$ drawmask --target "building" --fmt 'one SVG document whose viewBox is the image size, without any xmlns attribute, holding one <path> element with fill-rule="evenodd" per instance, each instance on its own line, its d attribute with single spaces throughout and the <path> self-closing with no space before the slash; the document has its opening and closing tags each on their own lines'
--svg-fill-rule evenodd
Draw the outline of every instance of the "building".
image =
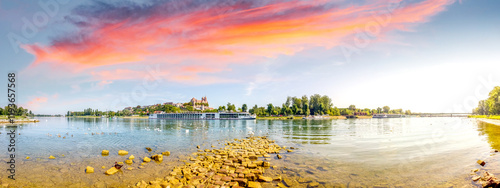
<svg viewBox="0 0 500 188">
<path fill-rule="evenodd" d="M 208 108 L 209 106 L 208 101 L 206 96 L 204 97 L 202 97 L 201 100 L 197 100 L 197 99 L 193 97 L 190 102 L 194 109 L 200 110 L 204 110 Z"/>
</svg>

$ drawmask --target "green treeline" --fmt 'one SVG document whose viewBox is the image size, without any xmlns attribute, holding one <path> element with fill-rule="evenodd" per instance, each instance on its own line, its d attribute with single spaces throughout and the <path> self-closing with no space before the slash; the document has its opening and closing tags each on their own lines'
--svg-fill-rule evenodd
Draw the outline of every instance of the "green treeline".
<svg viewBox="0 0 500 188">
<path fill-rule="evenodd" d="M 478 105 L 473 111 L 474 114 L 485 115 L 500 115 L 500 86 L 496 86 L 491 92 L 490 90 L 489 96 L 487 99 L 479 101 Z"/>
<path fill-rule="evenodd" d="M 403 111 L 402 109 L 393 109 L 391 110 L 389 106 L 380 107 L 376 109 L 370 109 L 366 108 L 362 109 L 358 109 L 355 105 L 350 105 L 349 108 L 338 108 L 333 106 L 332 99 L 325 95 L 314 94 L 309 97 L 305 95 L 301 97 L 287 97 L 286 101 L 280 106 L 275 106 L 271 103 L 266 106 L 262 107 L 255 106 L 249 110 L 250 113 L 259 116 L 267 116 L 280 115 L 284 116 L 293 115 L 303 115 L 307 116 L 312 115 L 327 115 L 334 116 L 347 115 L 351 115 L 357 113 L 363 113 L 369 116 L 375 114 L 379 113 L 398 114 L 411 114 L 410 110 Z M 246 104 L 243 105 L 246 107 Z"/>
<path fill-rule="evenodd" d="M 198 111 L 200 110 L 196 110 L 191 106 L 186 106 L 182 108 L 167 104 L 162 105 L 160 104 L 156 104 L 158 105 L 154 105 L 145 107 L 138 106 L 130 108 L 132 109 L 127 109 L 116 111 L 100 111 L 97 109 L 93 109 L 89 108 L 82 111 L 68 111 L 66 115 L 67 116 L 104 116 L 102 115 L 111 116 L 126 116 L 137 115 L 142 116 L 150 114 L 148 113 L 153 113 L 156 111 L 162 111 L 166 113 L 176 113 L 186 111 Z M 217 110 L 206 110 L 202 112 L 217 112 Z"/>
<path fill-rule="evenodd" d="M 332 116 L 351 115 L 365 115 L 369 116 L 375 114 L 381 113 L 392 114 L 411 114 L 410 110 L 403 111 L 403 109 L 392 109 L 388 106 L 380 107 L 376 109 L 363 108 L 358 108 L 354 105 L 351 105 L 347 108 L 338 108 L 334 106 L 331 98 L 326 95 L 315 94 L 310 96 L 305 95 L 301 97 L 287 97 L 285 102 L 279 106 L 276 106 L 270 103 L 262 107 L 255 105 L 250 109 L 245 103 L 240 107 L 236 108 L 235 104 L 229 103 L 224 106 L 220 106 L 216 109 L 208 110 L 197 110 L 193 108 L 190 103 L 184 103 L 184 107 L 178 107 L 168 104 L 159 104 L 148 106 L 142 106 L 130 107 L 117 111 L 101 111 L 89 108 L 82 111 L 68 111 L 66 116 L 128 116 L 135 115 L 144 116 L 159 111 L 167 113 L 192 112 L 190 111 L 201 112 L 247 112 L 259 116 L 280 116 L 299 115 L 303 116 L 316 115 L 328 115 Z"/>
<path fill-rule="evenodd" d="M 15 112 L 14 116 L 31 116 L 34 114 L 31 111 L 31 110 L 26 109 L 22 107 L 18 107 L 16 106 L 13 111 Z M 0 108 L 0 115 L 10 115 L 10 113 L 9 112 L 11 107 L 7 106 L 3 107 L 5 108 Z"/>
</svg>

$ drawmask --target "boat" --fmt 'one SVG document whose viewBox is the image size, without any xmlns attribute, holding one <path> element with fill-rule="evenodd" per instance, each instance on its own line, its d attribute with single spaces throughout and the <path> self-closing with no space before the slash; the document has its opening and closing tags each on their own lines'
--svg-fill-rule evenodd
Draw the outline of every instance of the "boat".
<svg viewBox="0 0 500 188">
<path fill-rule="evenodd" d="M 374 114 L 372 118 L 400 118 L 404 116 L 400 114 Z"/>
<path fill-rule="evenodd" d="M 244 112 L 240 113 L 236 112 L 210 112 L 205 113 L 201 112 L 190 112 L 188 113 L 157 113 L 149 114 L 149 119 L 181 119 L 202 120 L 252 120 L 256 119 L 256 117 Z"/>
</svg>

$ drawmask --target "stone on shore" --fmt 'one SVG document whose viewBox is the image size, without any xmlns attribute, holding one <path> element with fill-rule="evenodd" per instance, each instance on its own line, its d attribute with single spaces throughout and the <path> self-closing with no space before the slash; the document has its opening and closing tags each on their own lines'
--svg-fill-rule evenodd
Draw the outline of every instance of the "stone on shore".
<svg viewBox="0 0 500 188">
<path fill-rule="evenodd" d="M 130 156 L 129 157 L 130 161 L 131 160 L 135 159 L 135 157 L 136 156 L 132 155 Z"/>
<path fill-rule="evenodd" d="M 120 155 L 127 155 L 128 153 L 128 151 L 123 150 L 119 150 L 118 153 Z"/>
<path fill-rule="evenodd" d="M 278 159 L 282 159 L 282 156 L 278 154 L 277 157 Z"/>
<path fill-rule="evenodd" d="M 163 155 L 159 154 L 161 155 L 153 155 L 152 158 L 154 160 L 157 162 L 162 162 L 163 160 Z"/>
<path fill-rule="evenodd" d="M 149 147 L 146 147 L 146 149 L 149 153 L 150 152 L 153 150 Z"/>
<path fill-rule="evenodd" d="M 129 165 L 133 164 L 133 161 L 130 159 L 126 160 L 125 159 L 125 163 Z"/>
<path fill-rule="evenodd" d="M 102 153 L 100 154 L 105 155 L 109 155 L 109 150 L 102 150 Z"/>
<path fill-rule="evenodd" d="M 51 155 L 50 154 L 49 159 L 55 159 L 55 157 Z"/>
<path fill-rule="evenodd" d="M 270 182 L 274 180 L 270 177 L 268 177 L 260 175 L 259 174 L 258 178 L 259 181 Z"/>
<path fill-rule="evenodd" d="M 482 166 L 484 166 L 486 163 L 484 161 L 480 160 L 478 160 L 477 163 Z"/>
<path fill-rule="evenodd" d="M 246 187 L 251 188 L 261 188 L 262 187 L 260 183 L 258 182 L 250 181 L 249 183 L 248 181 L 248 186 Z"/>
<path fill-rule="evenodd" d="M 109 169 L 104 173 L 107 175 L 112 175 L 118 172 L 118 171 L 119 170 L 114 167 L 113 167 Z"/>
<path fill-rule="evenodd" d="M 89 166 L 87 166 L 85 172 L 88 173 L 94 173 L 94 168 Z"/>
<path fill-rule="evenodd" d="M 143 161 L 147 163 L 151 161 L 152 160 L 148 157 L 144 157 Z"/>
<path fill-rule="evenodd" d="M 162 153 L 162 155 L 167 156 L 171 155 L 170 154 L 170 152 L 168 151 L 166 151 Z"/>
</svg>

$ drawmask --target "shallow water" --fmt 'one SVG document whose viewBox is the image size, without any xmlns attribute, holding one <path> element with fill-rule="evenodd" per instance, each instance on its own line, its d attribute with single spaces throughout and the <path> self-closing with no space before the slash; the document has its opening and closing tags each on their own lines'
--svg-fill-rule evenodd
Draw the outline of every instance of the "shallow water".
<svg viewBox="0 0 500 188">
<path fill-rule="evenodd" d="M 109 186 L 125 187 L 141 180 L 151 181 L 156 177 L 165 177 L 173 167 L 182 164 L 181 160 L 196 151 L 196 144 L 208 149 L 212 145 L 220 148 L 221 141 L 247 137 L 250 132 L 260 137 L 266 135 L 280 145 L 298 147 L 294 152 L 285 154 L 282 160 L 271 160 L 278 168 L 265 171 L 270 174 L 283 174 L 300 182 L 316 180 L 326 187 L 335 185 L 396 187 L 450 187 L 475 186 L 470 179 L 469 170 L 481 167 L 475 163 L 479 159 L 485 160 L 488 164 L 483 168 L 495 172 L 494 166 L 498 166 L 498 159 L 491 150 L 500 148 L 500 126 L 478 123 L 474 119 L 460 118 L 416 118 L 333 120 L 277 120 L 217 121 L 125 119 L 63 118 L 41 118 L 39 123 L 24 124 L 17 127 L 0 127 L 0 146 L 5 147 L 0 153 L 4 162 L 9 161 L 7 149 L 9 142 L 7 132 L 13 129 L 21 135 L 16 135 L 16 182 L 6 178 L 10 174 L 5 170 L 0 171 L 0 180 L 11 185 L 34 187 L 63 186 L 83 187 L 90 186 L 102 187 Z M 132 171 L 125 170 L 117 175 L 107 176 L 102 174 L 117 161 L 124 161 L 128 156 L 120 156 L 116 153 L 121 149 L 126 150 L 135 157 Z M 151 155 L 144 147 L 151 147 L 154 153 L 160 153 L 167 150 L 173 153 L 162 163 L 148 163 L 145 169 L 138 169 L 140 158 Z M 84 170 L 87 165 L 95 168 L 95 174 L 85 174 Z M 102 149 L 110 150 L 110 156 L 100 156 Z M 54 160 L 47 159 L 51 155 L 56 156 Z M 7 169 L 7 164 L 3 163 L 2 168 Z"/>
</svg>

